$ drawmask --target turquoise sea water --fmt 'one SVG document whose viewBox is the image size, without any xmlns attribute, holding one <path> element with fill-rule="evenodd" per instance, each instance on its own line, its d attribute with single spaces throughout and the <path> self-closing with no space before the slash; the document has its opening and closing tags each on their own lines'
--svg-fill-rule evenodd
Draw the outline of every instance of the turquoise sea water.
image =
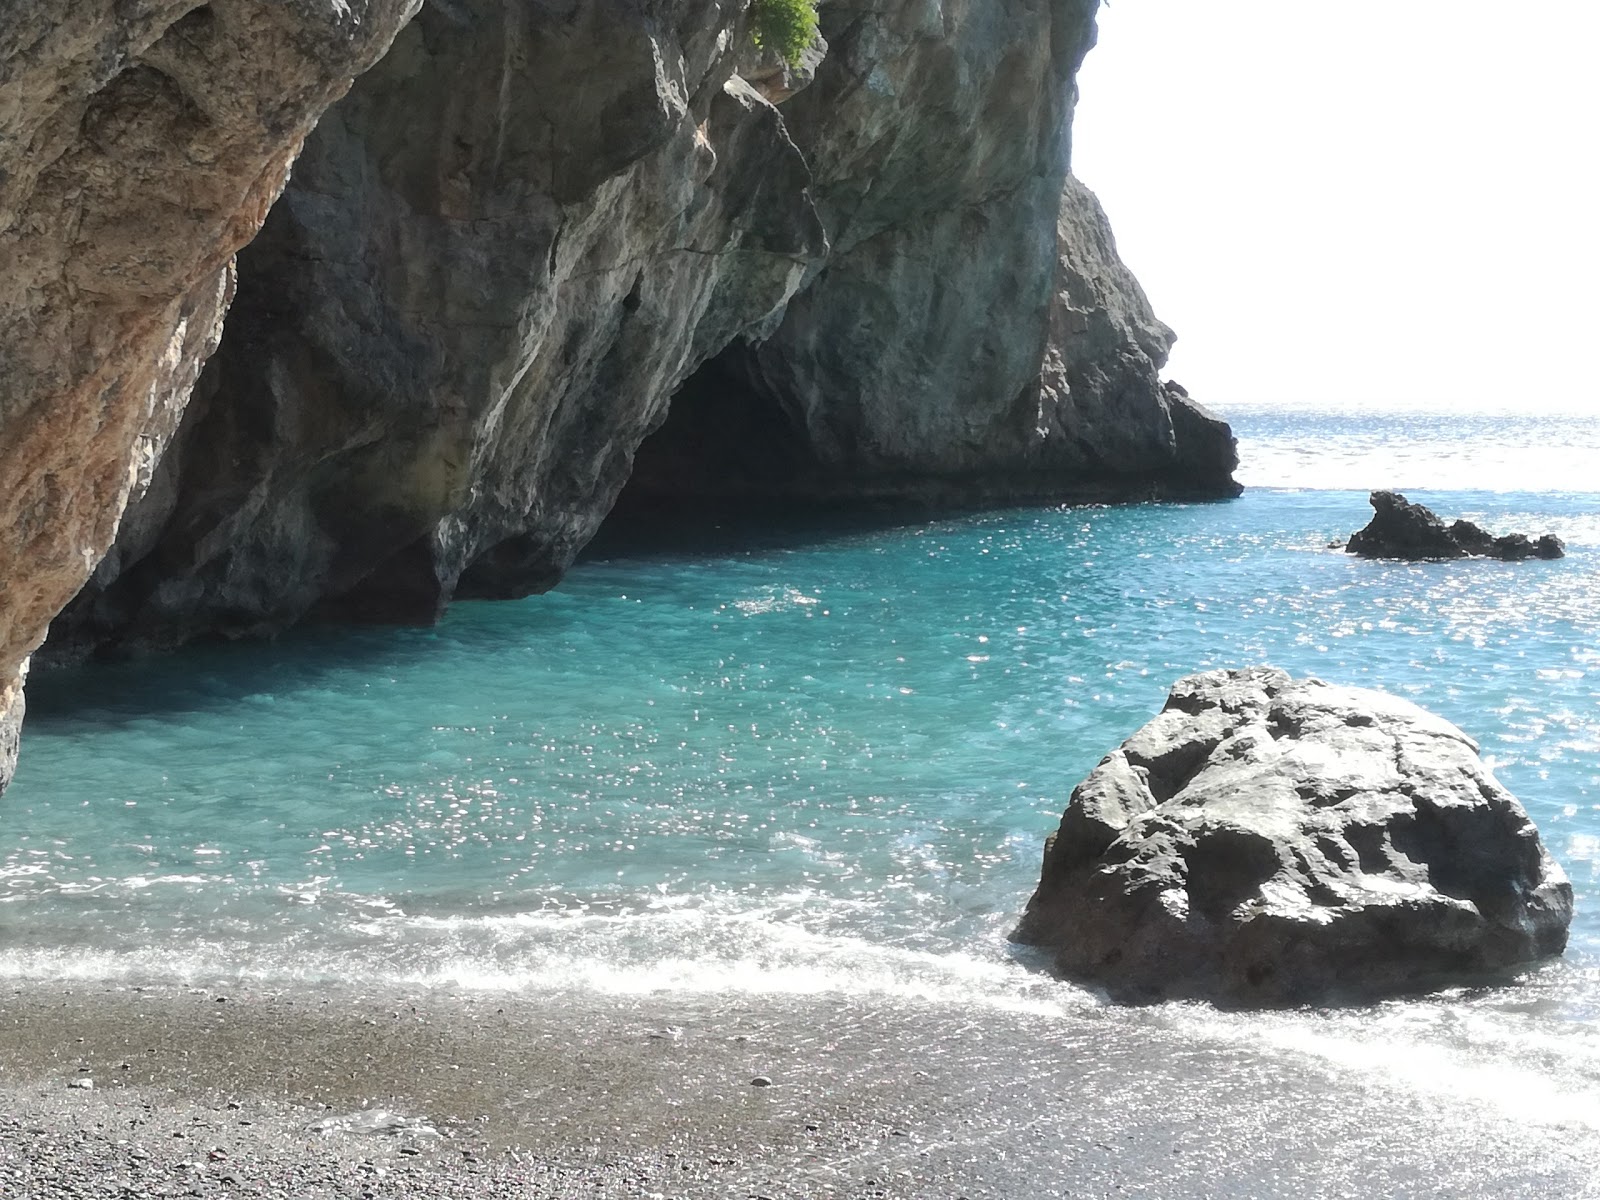
<svg viewBox="0 0 1600 1200">
<path fill-rule="evenodd" d="M 1398 1073 L 1492 1099 L 1554 1097 L 1586 1123 L 1600 1124 L 1600 482 L 1600 430 L 1583 418 L 1390 416 L 1236 412 L 1247 495 L 1231 503 L 1008 511 L 889 530 L 836 532 L 733 552 L 615 556 L 583 562 L 554 594 L 519 603 L 459 603 L 435 630 L 303 630 L 270 644 L 195 648 L 167 658 L 35 675 L 21 770 L 0 804 L 0 977 L 382 984 L 653 993 L 842 993 L 1024 1009 L 1052 1019 L 1094 1008 L 1094 997 L 1048 978 L 1005 940 L 1035 881 L 1042 845 L 1075 781 L 1160 706 L 1171 680 L 1195 669 L 1260 662 L 1405 694 L 1462 725 L 1533 814 L 1580 897 L 1569 955 L 1517 988 L 1346 1012 L 1245 1018 L 1182 1005 L 1126 1018 L 1191 1024 L 1196 1037 L 1234 1038 Z M 1354 560 L 1326 544 L 1365 523 L 1372 486 L 1399 486 L 1448 515 L 1567 539 L 1569 557 L 1556 563 L 1379 564 Z"/>
</svg>

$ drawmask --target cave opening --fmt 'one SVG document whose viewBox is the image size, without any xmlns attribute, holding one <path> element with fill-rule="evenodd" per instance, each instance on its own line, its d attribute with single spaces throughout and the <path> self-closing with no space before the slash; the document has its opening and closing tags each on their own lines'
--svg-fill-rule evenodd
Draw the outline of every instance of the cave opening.
<svg viewBox="0 0 1600 1200">
<path fill-rule="evenodd" d="M 664 421 L 639 445 L 630 479 L 618 501 L 618 509 L 678 507 L 725 508 L 790 492 L 815 466 L 802 425 L 770 389 L 754 382 L 754 356 L 745 346 L 736 344 L 703 364 L 673 395 Z"/>
<path fill-rule="evenodd" d="M 759 382 L 755 352 L 737 343 L 701 366 L 672 396 L 664 421 L 638 446 L 630 477 L 585 556 L 665 550 L 734 551 L 795 534 L 797 528 L 829 519 L 816 502 L 820 466 L 802 420 L 775 391 Z"/>
</svg>

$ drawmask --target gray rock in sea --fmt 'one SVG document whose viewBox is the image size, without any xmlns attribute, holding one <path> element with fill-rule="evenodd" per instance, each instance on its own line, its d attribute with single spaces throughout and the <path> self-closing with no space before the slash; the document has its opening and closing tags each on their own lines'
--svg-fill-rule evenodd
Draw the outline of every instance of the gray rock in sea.
<svg viewBox="0 0 1600 1200">
<path fill-rule="evenodd" d="M 1014 938 L 1054 949 L 1061 974 L 1132 1002 L 1189 997 L 1246 1007 L 1357 1000 L 1471 981 L 1563 951 L 1572 911 L 1572 888 L 1520 803 L 1496 781 L 1463 731 L 1409 702 L 1372 690 L 1336 686 L 1264 666 L 1194 675 L 1176 682 L 1161 713 L 1110 754 L 1075 789 L 1057 832 L 1047 843 L 1041 879 Z"/>
<path fill-rule="evenodd" d="M 1530 558 L 1553 559 L 1564 557 L 1564 543 L 1555 535 L 1547 533 L 1535 538 L 1522 533 L 1513 533 L 1496 537 L 1472 522 L 1458 519 L 1449 526 L 1449 533 L 1470 555 L 1495 558 L 1505 561 L 1522 561 Z"/>
<path fill-rule="evenodd" d="M 1548 532 L 1536 539 L 1517 533 L 1496 537 L 1472 522 L 1459 519 L 1448 526 L 1427 507 L 1409 501 L 1400 493 L 1388 490 L 1373 491 L 1368 498 L 1375 511 L 1368 525 L 1350 537 L 1344 549 L 1361 557 L 1413 560 L 1444 560 L 1471 557 L 1487 557 L 1517 562 L 1531 558 L 1554 559 L 1564 557 L 1564 543 Z"/>
</svg>

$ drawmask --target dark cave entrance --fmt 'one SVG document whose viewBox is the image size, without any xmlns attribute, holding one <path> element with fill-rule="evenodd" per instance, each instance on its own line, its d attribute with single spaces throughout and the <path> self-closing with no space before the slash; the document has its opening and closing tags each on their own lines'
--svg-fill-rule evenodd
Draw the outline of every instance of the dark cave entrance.
<svg viewBox="0 0 1600 1200">
<path fill-rule="evenodd" d="M 756 368 L 751 353 L 738 344 L 703 364 L 672 397 L 665 421 L 645 439 L 636 453 L 632 474 L 617 504 L 618 510 L 680 506 L 718 508 L 791 492 L 816 469 L 802 425 L 769 390 L 751 381 Z"/>
<path fill-rule="evenodd" d="M 672 396 L 665 421 L 638 446 L 630 477 L 586 555 L 698 548 L 717 550 L 747 548 L 802 520 L 802 512 L 815 518 L 819 466 L 802 423 L 771 391 L 755 382 L 756 356 L 738 343 L 702 365 Z"/>
<path fill-rule="evenodd" d="M 789 387 L 772 385 L 759 350 L 737 341 L 700 367 L 672 396 L 664 422 L 638 446 L 629 480 L 580 560 L 667 553 L 734 554 L 805 544 L 834 536 L 920 523 L 960 506 L 968 496 L 944 479 L 881 472 L 866 464 L 857 415 L 848 397 L 812 398 L 824 411 L 808 413 Z"/>
</svg>

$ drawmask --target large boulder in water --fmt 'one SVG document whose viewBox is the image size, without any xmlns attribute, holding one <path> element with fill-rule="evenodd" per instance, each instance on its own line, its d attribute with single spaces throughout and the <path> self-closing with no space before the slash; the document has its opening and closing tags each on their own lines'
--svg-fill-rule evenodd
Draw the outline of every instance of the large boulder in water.
<svg viewBox="0 0 1600 1200">
<path fill-rule="evenodd" d="M 1047 844 L 1040 883 L 1014 936 L 1021 941 L 1055 948 L 1059 972 L 1128 1002 L 1200 997 L 1231 1006 L 1264 1006 L 1364 999 L 1478 979 L 1564 950 L 1573 892 L 1522 806 L 1479 760 L 1477 744 L 1453 725 L 1400 698 L 1258 667 L 1196 674 L 1176 682 L 1162 712 L 1109 755 L 1075 789 L 1057 832 Z"/>
<path fill-rule="evenodd" d="M 1367 526 L 1350 536 L 1345 549 L 1362 557 L 1413 560 L 1443 560 L 1477 556 L 1518 562 L 1529 558 L 1556 559 L 1565 556 L 1562 540 L 1548 533 L 1534 539 L 1520 532 L 1497 537 L 1470 521 L 1458 520 L 1448 525 L 1427 507 L 1412 502 L 1396 491 L 1380 490 L 1371 492 L 1369 498 L 1375 514 Z"/>
</svg>

